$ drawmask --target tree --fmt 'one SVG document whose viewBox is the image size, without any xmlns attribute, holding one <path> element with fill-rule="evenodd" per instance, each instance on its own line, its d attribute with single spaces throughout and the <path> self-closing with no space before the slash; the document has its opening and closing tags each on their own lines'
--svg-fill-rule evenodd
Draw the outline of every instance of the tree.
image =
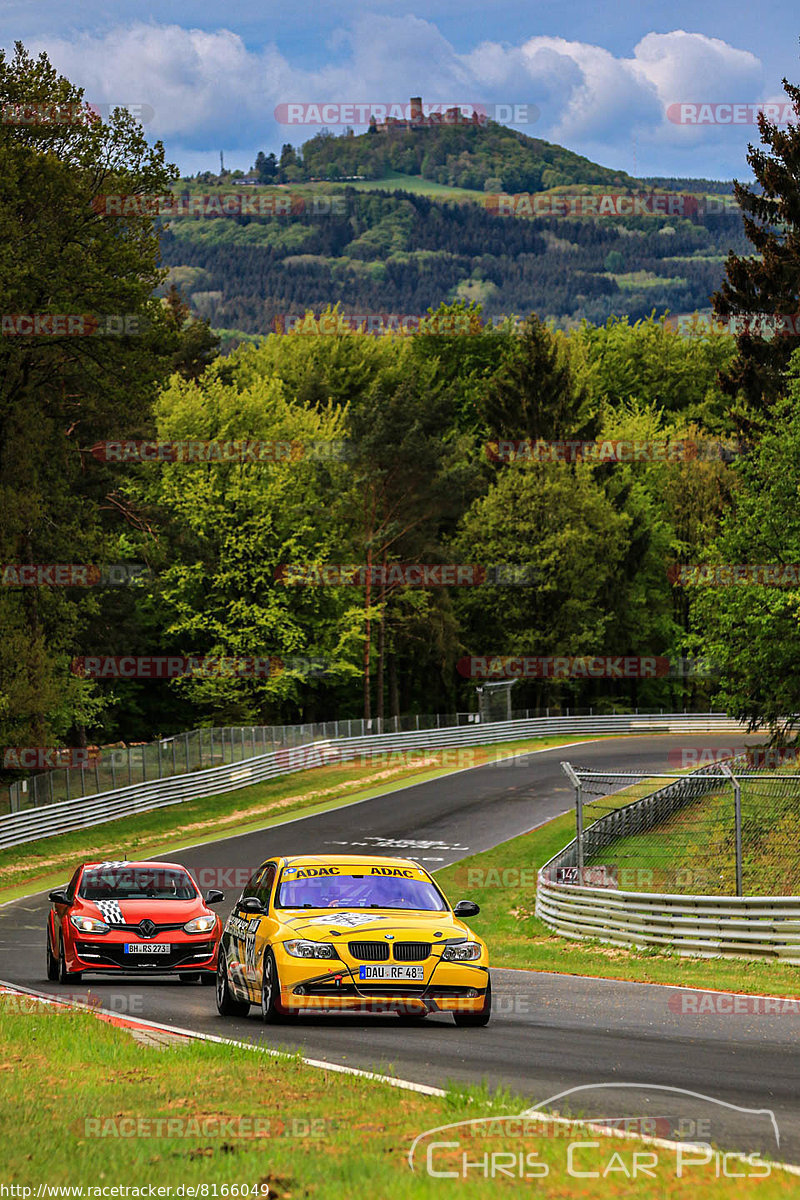
<svg viewBox="0 0 800 1200">
<path fill-rule="evenodd" d="M 366 395 L 349 409 L 347 426 L 352 442 L 350 485 L 342 498 L 343 519 L 354 530 L 351 545 L 368 569 L 396 562 L 443 562 L 443 537 L 453 528 L 463 508 L 474 493 L 475 467 L 468 461 L 467 440 L 454 434 L 453 395 L 438 378 L 436 362 L 421 362 L 413 357 L 408 338 L 396 342 L 394 359 Z M 364 596 L 363 676 L 365 718 L 372 716 L 371 666 L 373 621 L 378 620 L 377 716 L 384 716 L 384 665 L 388 641 L 393 652 L 400 652 L 404 631 L 412 640 L 417 635 L 422 615 L 428 622 L 426 637 L 455 650 L 451 616 L 439 597 L 407 596 L 403 587 L 373 586 L 368 572 Z"/>
<path fill-rule="evenodd" d="M 142 481 L 131 485 L 131 500 L 160 532 L 153 554 L 159 577 L 146 598 L 153 628 L 158 630 L 168 653 L 290 659 L 311 656 L 328 659 L 329 680 L 308 679 L 301 670 L 282 670 L 266 678 L 237 678 L 227 675 L 188 677 L 172 682 L 170 692 L 190 703 L 199 718 L 222 724 L 270 722 L 298 714 L 320 690 L 334 701 L 336 683 L 357 674 L 354 647 L 342 620 L 348 601 L 345 589 L 280 583 L 280 566 L 329 562 L 343 537 L 329 502 L 331 493 L 341 490 L 344 466 L 339 460 L 316 457 L 310 444 L 336 441 L 343 436 L 343 416 L 330 408 L 314 412 L 289 400 L 279 379 L 260 378 L 248 385 L 226 382 L 225 373 L 214 367 L 197 382 L 174 377 L 157 402 L 158 434 L 164 440 L 254 441 L 296 447 L 297 453 L 256 462 L 164 463 L 145 468 Z"/>
<path fill-rule="evenodd" d="M 108 214 L 98 197 L 163 195 L 178 173 L 165 163 L 162 143 L 149 146 L 139 125 L 121 109 L 103 123 L 83 101 L 83 92 L 58 75 L 44 54 L 34 61 L 19 42 L 11 59 L 0 53 L 0 107 L 33 106 L 44 115 L 38 124 L 0 124 L 0 172 L 4 181 L 0 209 L 0 285 L 4 314 L 92 315 L 76 327 L 84 336 L 69 336 L 62 324 L 32 337 L 5 327 L 0 344 L 0 560 L 4 563 L 97 563 L 132 556 L 124 532 L 136 522 L 119 489 L 126 469 L 94 462 L 86 450 L 100 440 L 149 434 L 153 396 L 169 371 L 170 342 L 163 311 L 153 292 L 165 274 L 158 266 L 158 242 L 152 215 L 133 211 L 125 219 Z M 50 743 L 68 736 L 80 739 L 92 706 L 92 685 L 71 675 L 67 667 L 100 616 L 121 601 L 93 588 L 0 588 L 0 742 Z M 55 106 L 62 116 L 55 123 L 48 116 Z"/>
<path fill-rule="evenodd" d="M 759 192 L 735 180 L 734 193 L 742 210 L 745 231 L 757 254 L 746 259 L 731 252 L 726 262 L 726 280 L 712 298 L 715 314 L 723 320 L 735 315 L 784 314 L 795 316 L 800 310 L 800 123 L 790 123 L 785 130 L 758 113 L 758 127 L 765 150 L 749 146 L 747 160 L 760 186 Z M 784 388 L 786 368 L 792 351 L 800 344 L 800 329 L 792 335 L 766 338 L 745 330 L 737 336 L 738 353 L 730 367 L 720 378 L 741 431 L 747 434 L 764 425 L 766 416 Z M 800 88 L 783 79 L 783 87 L 796 113 L 800 118 Z"/>
<path fill-rule="evenodd" d="M 589 433 L 594 423 L 586 392 L 573 376 L 563 343 L 532 313 L 525 322 L 512 348 L 494 377 L 489 381 L 484 397 L 479 403 L 488 436 L 515 439 L 550 439 L 568 436 L 580 437 Z"/>
<path fill-rule="evenodd" d="M 800 583 L 795 581 L 800 560 L 800 510 L 797 499 L 800 488 L 800 352 L 796 351 L 790 362 L 788 395 L 773 405 L 771 425 L 750 457 L 737 464 L 736 471 L 740 483 L 707 561 L 718 564 L 788 565 L 788 583 L 770 585 L 763 580 L 723 586 L 700 585 L 690 588 L 690 612 L 700 650 L 721 670 L 721 683 L 715 699 L 732 715 L 747 721 L 751 729 L 767 729 L 775 739 L 797 738 L 793 727 L 800 709 Z"/>
<path fill-rule="evenodd" d="M 261 183 L 270 183 L 274 182 L 277 171 L 277 160 L 273 151 L 266 156 L 263 151 L 259 151 L 255 163 L 255 170 Z"/>
<path fill-rule="evenodd" d="M 462 590 L 455 600 L 464 651 L 470 655 L 576 655 L 606 653 L 606 636 L 613 619 L 611 599 L 629 541 L 630 517 L 616 509 L 593 478 L 592 467 L 582 462 L 573 467 L 562 464 L 516 463 L 503 468 L 487 495 L 475 501 L 465 515 L 452 548 L 459 560 L 490 565 L 509 564 L 527 568 L 532 573 L 523 586 L 485 586 Z"/>
<path fill-rule="evenodd" d="M 196 380 L 218 355 L 220 340 L 211 330 L 208 321 L 192 316 L 190 305 L 182 298 L 176 285 L 172 284 L 164 301 L 168 328 L 174 336 L 175 348 L 170 361 L 171 368 L 184 378 Z"/>
</svg>

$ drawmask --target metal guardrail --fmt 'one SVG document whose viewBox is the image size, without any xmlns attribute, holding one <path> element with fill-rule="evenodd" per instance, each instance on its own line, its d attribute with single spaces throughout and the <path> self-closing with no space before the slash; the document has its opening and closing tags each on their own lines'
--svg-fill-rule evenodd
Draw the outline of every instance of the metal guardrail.
<svg viewBox="0 0 800 1200">
<path fill-rule="evenodd" d="M 204 727 L 160 738 L 150 743 L 117 744 L 94 747 L 88 764 L 50 769 L 15 781 L 0 789 L 0 815 L 104 793 L 123 787 L 189 773 L 248 759 L 284 748 L 304 745 L 321 740 L 437 730 L 457 726 L 490 723 L 477 712 L 433 713 L 369 719 L 351 718 L 291 725 L 265 726 Z M 552 716 L 549 708 L 513 710 L 497 720 L 524 720 Z M 572 708 L 554 709 L 552 715 L 570 717 L 603 715 L 592 708 Z"/>
<path fill-rule="evenodd" d="M 545 864 L 538 873 L 535 913 L 547 926 L 564 937 L 595 940 L 621 946 L 668 948 L 680 954 L 711 957 L 726 956 L 778 959 L 789 964 L 800 964 L 800 896 L 725 896 L 631 892 L 555 881 L 559 868 L 578 867 L 580 855 L 577 837 Z M 721 774 L 719 764 L 711 764 L 599 819 L 582 833 L 586 859 L 597 854 L 617 838 L 649 830 L 695 800 L 730 784 L 730 774 Z"/>
<path fill-rule="evenodd" d="M 600 734 L 703 733 L 743 733 L 742 725 L 722 714 L 678 714 L 634 714 L 582 717 L 541 717 L 480 725 L 474 724 L 419 731 L 322 740 L 292 749 L 282 749 L 221 766 L 163 779 L 159 779 L 0 817 L 0 849 L 93 826 L 122 817 L 202 797 L 216 795 L 322 764 L 328 758 L 349 762 L 362 755 L 377 756 L 419 749 L 464 747 L 545 736 Z"/>
</svg>

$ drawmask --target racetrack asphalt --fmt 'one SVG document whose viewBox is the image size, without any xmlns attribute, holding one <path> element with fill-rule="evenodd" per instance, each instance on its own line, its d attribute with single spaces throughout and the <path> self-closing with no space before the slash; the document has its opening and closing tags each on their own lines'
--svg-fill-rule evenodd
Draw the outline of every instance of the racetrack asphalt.
<svg viewBox="0 0 800 1200">
<path fill-rule="evenodd" d="M 106 1009 L 181 1027 L 304 1053 L 313 1058 L 393 1074 L 412 1081 L 440 1086 L 453 1082 L 504 1086 L 533 1104 L 577 1087 L 586 1089 L 553 1102 L 553 1109 L 567 1115 L 659 1119 L 656 1132 L 696 1140 L 800 1163 L 800 1089 L 797 1081 L 800 1011 L 740 1013 L 729 1003 L 714 1003 L 720 1012 L 684 1012 L 678 988 L 523 971 L 493 969 L 494 1015 L 486 1029 L 455 1028 L 450 1017 L 434 1015 L 419 1025 L 404 1025 L 394 1016 L 316 1016 L 265 1027 L 255 1007 L 245 1019 L 222 1019 L 216 1012 L 213 988 L 164 980 L 90 976 L 65 988 L 45 981 L 44 932 L 48 902 L 45 892 L 0 906 L 0 979 L 52 993 L 100 997 Z M 598 770 L 670 771 L 670 750 L 730 746 L 733 737 L 663 735 L 609 739 L 547 750 L 467 770 L 313 816 L 161 856 L 186 865 L 204 880 L 225 878 L 276 853 L 382 853 L 417 858 L 433 871 L 510 839 L 572 808 L 573 794 L 559 763 L 564 759 Z M 229 888 L 220 912 L 226 916 L 242 888 Z"/>
</svg>

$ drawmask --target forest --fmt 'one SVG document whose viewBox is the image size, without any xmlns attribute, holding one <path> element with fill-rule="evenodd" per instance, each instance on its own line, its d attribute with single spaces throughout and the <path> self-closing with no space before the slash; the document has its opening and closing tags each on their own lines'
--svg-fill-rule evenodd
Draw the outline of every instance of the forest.
<svg viewBox="0 0 800 1200">
<path fill-rule="evenodd" d="M 624 265 L 645 270 L 644 239 L 611 235 L 595 222 L 509 222 L 407 196 L 358 196 L 361 283 L 361 310 L 430 312 L 419 327 L 372 337 L 347 321 L 351 296 L 332 294 L 316 255 L 296 265 L 290 296 L 272 250 L 227 242 L 236 221 L 209 222 L 202 266 L 213 283 L 232 262 L 255 296 L 262 273 L 277 304 L 304 317 L 291 333 L 262 331 L 266 311 L 248 313 L 263 334 L 223 355 L 209 322 L 182 299 L 167 272 L 183 227 L 165 233 L 146 210 L 121 222 L 92 207 L 98 193 L 164 194 L 178 175 L 124 112 L 105 125 L 76 126 L 37 139 L 13 127 L 1 128 L 3 285 L 10 313 L 126 313 L 138 319 L 119 336 L 12 336 L 1 340 L 0 734 L 4 745 L 78 745 L 142 740 L 201 725 L 278 723 L 338 717 L 476 709 L 476 688 L 511 659 L 584 663 L 574 669 L 523 671 L 514 688 L 514 707 L 722 707 L 772 728 L 800 701 L 798 591 L 761 571 L 738 577 L 725 564 L 800 564 L 800 357 L 796 335 L 771 339 L 702 324 L 680 332 L 662 318 L 639 313 L 557 328 L 536 305 L 520 303 L 522 321 L 488 320 L 480 299 L 448 295 L 453 277 L 439 257 L 482 261 L 487 279 L 499 257 L 529 296 L 569 289 L 567 280 L 543 269 L 541 247 L 557 227 L 598 268 L 618 243 L 630 248 Z M 716 231 L 732 248 L 712 304 L 719 321 L 744 312 L 797 313 L 800 185 L 789 170 L 799 140 L 765 124 L 751 162 L 760 190 L 736 186 L 748 233 Z M 21 51 L 0 63 L 0 93 L 81 101 L 67 81 Z M 666 670 L 597 673 L 585 662 L 656 659 Z M 297 225 L 323 251 L 340 248 L 347 229 Z M 687 253 L 710 233 L 687 222 L 669 240 Z M 191 665 L 177 674 L 151 668 L 164 657 Z M 719 564 L 721 572 L 685 576 L 683 565 Z M 118 668 L 123 658 L 152 664 L 138 676 Z M 400 232 L 413 229 L 420 246 L 404 252 Z M 48 295 L 36 286 L 47 265 Z M 36 173 L 34 200 L 25 184 Z"/>
</svg>

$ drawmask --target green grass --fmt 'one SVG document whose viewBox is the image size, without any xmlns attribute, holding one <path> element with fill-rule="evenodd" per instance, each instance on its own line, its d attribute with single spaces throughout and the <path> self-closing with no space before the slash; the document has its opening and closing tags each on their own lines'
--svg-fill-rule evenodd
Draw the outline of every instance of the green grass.
<svg viewBox="0 0 800 1200">
<path fill-rule="evenodd" d="M 687 280 L 680 277 L 663 277 L 646 270 L 639 270 L 620 274 L 605 273 L 605 277 L 614 280 L 622 290 L 634 290 L 681 285 L 686 286 Z"/>
<path fill-rule="evenodd" d="M 625 882 L 619 881 L 622 890 L 729 896 L 736 894 L 734 799 L 730 784 L 681 808 L 672 817 L 645 833 L 618 839 L 586 863 L 614 862 L 625 874 Z M 800 861 L 796 852 L 800 834 L 800 781 L 795 768 L 779 771 L 785 780 L 741 780 L 741 798 L 744 894 L 759 896 L 797 895 L 800 891 Z M 591 821 L 620 804 L 617 796 L 585 807 Z"/>
<path fill-rule="evenodd" d="M 565 736 L 524 740 L 457 749 L 403 752 L 314 768 L 221 795 L 206 797 L 103 824 L 94 828 L 48 838 L 0 851 L 0 903 L 66 882 L 78 862 L 91 858 L 145 858 L 228 836 L 257 830 L 299 815 L 307 816 L 377 795 L 516 752 L 588 740 Z"/>
<path fill-rule="evenodd" d="M 218 1044 L 191 1042 L 164 1049 L 138 1045 L 128 1033 L 83 1012 L 56 1012 L 51 1008 L 0 996 L 0 1119 L 5 1137 L 0 1181 L 7 1185 L 110 1187 L 199 1186 L 207 1196 L 232 1194 L 223 1185 L 245 1186 L 247 1194 L 291 1200 L 341 1200 L 364 1195 L 396 1200 L 435 1197 L 514 1197 L 521 1182 L 507 1175 L 485 1180 L 474 1171 L 468 1180 L 430 1178 L 422 1154 L 413 1173 L 406 1159 L 413 1140 L 421 1133 L 452 1122 L 521 1111 L 525 1103 L 480 1087 L 451 1089 L 445 1097 L 426 1097 L 374 1081 L 308 1067 L 296 1056 L 274 1056 Z M 477 1127 L 481 1140 L 459 1131 L 471 1162 L 488 1152 L 539 1152 L 537 1161 L 547 1165 L 547 1178 L 527 1181 L 544 1200 L 570 1196 L 598 1198 L 633 1196 L 646 1200 L 670 1200 L 687 1195 L 687 1178 L 676 1178 L 674 1151 L 659 1148 L 652 1178 L 625 1179 L 618 1163 L 630 1168 L 640 1143 L 590 1135 L 598 1147 L 579 1151 L 577 1170 L 596 1171 L 599 1178 L 579 1181 L 567 1173 L 567 1138 L 526 1134 L 513 1140 L 497 1123 Z M 741 1181 L 716 1177 L 714 1164 L 691 1169 L 691 1196 L 700 1200 L 742 1194 Z M 757 1189 L 763 1200 L 793 1195 L 795 1180 L 778 1170 Z M 451 1170 L 460 1165 L 460 1149 L 440 1149 L 433 1160 L 436 1170 Z M 453 1029 L 454 1052 L 477 1032 Z M 605 1179 L 601 1172 L 613 1159 L 617 1169 Z M 578 1126 L 573 1140 L 584 1141 L 588 1134 Z M 454 1130 L 431 1140 L 456 1140 Z"/>
<path fill-rule="evenodd" d="M 348 182 L 336 186 L 349 187 L 359 191 L 388 190 L 400 190 L 419 195 L 425 195 L 440 199 L 463 199 L 483 203 L 486 194 L 482 191 L 446 185 L 418 176 L 409 175 L 394 171 L 388 171 L 386 175 L 379 179 Z M 329 182 L 326 187 L 332 186 Z"/>
<path fill-rule="evenodd" d="M 588 940 L 570 940 L 556 934 L 534 916 L 536 872 L 576 835 L 573 814 L 558 817 L 537 829 L 437 872 L 437 879 L 451 899 L 469 898 L 481 904 L 481 914 L 469 922 L 489 946 L 492 966 L 723 990 L 734 992 L 797 996 L 800 985 L 798 968 L 778 962 L 725 958 L 691 958 L 668 952 L 611 946 Z"/>
</svg>

